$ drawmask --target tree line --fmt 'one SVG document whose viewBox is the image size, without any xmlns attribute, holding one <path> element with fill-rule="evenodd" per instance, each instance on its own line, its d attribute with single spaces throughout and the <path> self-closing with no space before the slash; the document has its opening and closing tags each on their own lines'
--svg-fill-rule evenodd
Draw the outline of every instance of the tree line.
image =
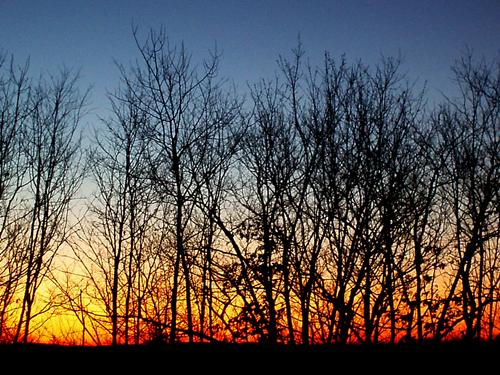
<svg viewBox="0 0 500 375">
<path fill-rule="evenodd" d="M 241 97 L 218 74 L 219 55 L 215 53 L 200 63 L 194 63 L 183 45 L 172 45 L 164 33 L 152 31 L 142 40 L 134 29 L 138 56 L 135 64 L 117 65 L 121 84 L 108 95 L 112 115 L 100 120 L 86 147 L 78 130 L 87 108 L 88 93 L 79 88 L 78 75 L 68 71 L 34 81 L 27 67 L 3 57 L 0 63 L 0 342 L 28 342 L 46 321 L 59 313 L 77 320 L 78 343 L 136 344 L 153 341 L 214 341 L 282 343 L 297 344 L 441 340 L 452 337 L 493 339 L 500 330 L 500 120 L 500 61 L 486 62 L 464 52 L 453 68 L 457 92 L 431 107 L 425 95 L 401 73 L 401 60 L 387 57 L 372 67 L 326 54 L 320 66 L 308 65 L 300 43 L 289 58 L 278 58 L 278 76 L 249 85 L 247 97 Z"/>
</svg>

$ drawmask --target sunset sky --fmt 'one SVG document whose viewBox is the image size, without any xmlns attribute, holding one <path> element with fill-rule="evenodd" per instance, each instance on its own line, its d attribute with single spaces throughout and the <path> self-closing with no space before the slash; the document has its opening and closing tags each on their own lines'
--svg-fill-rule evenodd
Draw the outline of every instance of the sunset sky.
<svg viewBox="0 0 500 375">
<path fill-rule="evenodd" d="M 2 0 L 0 7 L 0 50 L 12 54 L 20 61 L 29 57 L 33 71 L 53 71 L 62 66 L 81 69 L 83 82 L 93 86 L 91 107 L 100 112 L 106 107 L 105 92 L 116 87 L 118 74 L 113 59 L 126 64 L 138 56 L 131 35 L 132 22 L 143 30 L 164 26 L 172 42 L 177 43 L 183 41 L 195 58 L 205 56 L 207 51 L 216 46 L 223 54 L 220 74 L 234 80 L 240 90 L 246 89 L 246 83 L 265 77 L 272 77 L 277 68 L 276 59 L 280 54 L 287 55 L 296 44 L 299 33 L 309 58 L 314 64 L 319 62 L 325 49 L 335 56 L 345 54 L 349 60 L 361 59 L 370 65 L 382 55 L 402 55 L 410 77 L 422 83 L 427 79 L 430 97 L 450 88 L 450 67 L 455 59 L 467 45 L 477 53 L 491 59 L 499 52 L 500 19 L 500 4 L 497 0 L 457 1 L 430 0 L 414 1 L 341 1 L 313 0 L 189 1 L 166 0 L 162 1 L 102 0 L 77 1 L 59 0 Z"/>
<path fill-rule="evenodd" d="M 85 344 L 146 342 L 156 340 L 211 339 L 249 341 L 303 343 L 382 339 L 396 340 L 435 337 L 493 337 L 500 332 L 498 206 L 498 63 L 500 55 L 500 0 L 377 0 L 370 1 L 314 0 L 178 0 L 0 0 L 0 124 L 2 129 L 0 199 L 0 343 L 35 340 Z M 192 57 L 191 65 L 153 38 L 139 49 L 133 40 L 134 27 L 142 44 L 150 31 L 163 29 L 173 46 L 183 43 Z M 290 69 L 271 85 L 251 86 L 260 81 L 280 76 L 278 61 L 289 61 L 300 39 L 306 62 Z M 215 50 L 221 54 L 219 77 L 229 84 L 220 90 L 202 61 Z M 120 87 L 120 66 L 128 67 L 136 62 L 138 68 L 125 79 L 131 90 L 114 95 L 113 107 L 106 96 Z M 473 58 L 453 71 L 454 62 L 471 50 Z M 398 69 L 382 57 L 400 57 L 403 65 Z M 80 108 L 80 93 L 89 88 L 88 102 Z M 67 69 L 81 73 L 78 81 L 64 74 Z M 21 79 L 26 60 L 30 64 L 27 80 Z M 323 59 L 326 50 L 334 60 Z M 344 55 L 346 64 L 336 64 Z"/>
</svg>

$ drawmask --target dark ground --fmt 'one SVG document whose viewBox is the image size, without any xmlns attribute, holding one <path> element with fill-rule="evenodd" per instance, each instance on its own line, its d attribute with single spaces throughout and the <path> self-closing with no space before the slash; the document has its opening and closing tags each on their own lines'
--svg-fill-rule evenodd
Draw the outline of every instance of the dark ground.
<svg viewBox="0 0 500 375">
<path fill-rule="evenodd" d="M 290 372 L 307 374 L 368 373 L 435 373 L 445 374 L 470 372 L 475 373 L 482 370 L 497 374 L 500 369 L 500 342 L 469 342 L 456 341 L 437 344 L 429 342 L 422 344 L 373 345 L 289 346 L 278 345 L 272 346 L 253 344 L 177 344 L 173 346 L 146 345 L 142 346 L 100 347 L 87 347 L 34 344 L 24 345 L 0 345 L 0 361 L 6 370 L 12 365 L 19 369 L 43 373 L 87 373 L 120 372 L 129 373 L 136 369 L 143 370 L 138 373 L 244 373 L 257 374 Z M 12 374 L 18 371 L 7 371 Z"/>
</svg>

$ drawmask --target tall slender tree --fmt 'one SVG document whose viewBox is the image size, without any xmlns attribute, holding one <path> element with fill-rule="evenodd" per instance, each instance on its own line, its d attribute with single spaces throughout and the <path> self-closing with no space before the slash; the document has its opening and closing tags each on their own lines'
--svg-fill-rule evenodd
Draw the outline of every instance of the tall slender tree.
<svg viewBox="0 0 500 375">
<path fill-rule="evenodd" d="M 71 203 L 82 181 L 83 173 L 81 166 L 80 140 L 77 131 L 85 106 L 86 94 L 78 92 L 78 75 L 63 70 L 58 76 L 51 77 L 48 81 L 42 80 L 32 90 L 30 101 L 30 112 L 23 130 L 22 154 L 26 159 L 28 170 L 29 218 L 26 242 L 27 265 L 25 271 L 22 304 L 15 340 L 29 341 L 30 325 L 34 313 L 33 308 L 39 287 L 47 274 L 58 251 L 66 242 L 74 224 L 70 215 Z"/>
<path fill-rule="evenodd" d="M 21 66 L 16 65 L 12 57 L 9 61 L 6 56 L 0 55 L 0 341 L 11 341 L 14 334 L 11 329 L 11 325 L 16 318 L 16 311 L 14 301 L 25 271 L 26 251 L 24 244 L 25 227 L 23 223 L 24 210 L 22 208 L 22 190 L 26 183 L 25 177 L 27 172 L 26 160 L 22 155 L 22 129 L 25 124 L 30 113 L 30 105 L 31 83 L 28 76 L 28 64 Z"/>
</svg>

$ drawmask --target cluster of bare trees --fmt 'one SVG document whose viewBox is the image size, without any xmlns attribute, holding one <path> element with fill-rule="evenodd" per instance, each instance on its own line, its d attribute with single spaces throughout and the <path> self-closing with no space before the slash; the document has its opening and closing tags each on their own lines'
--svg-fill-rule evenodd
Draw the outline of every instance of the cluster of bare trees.
<svg viewBox="0 0 500 375">
<path fill-rule="evenodd" d="M 53 301 L 48 294 L 35 305 L 40 287 L 51 273 L 51 266 L 58 251 L 67 241 L 72 232 L 75 221 L 71 216 L 71 203 L 82 181 L 84 170 L 79 149 L 79 136 L 76 131 L 85 103 L 86 93 L 80 93 L 77 87 L 77 76 L 63 70 L 57 75 L 35 82 L 28 76 L 28 65 L 20 66 L 2 56 L 0 62 L 0 213 L 1 220 L 0 233 L 0 339 L 11 341 L 28 341 L 33 318 L 41 315 L 46 317 Z"/>
<path fill-rule="evenodd" d="M 247 101 L 240 98 L 217 77 L 218 54 L 196 66 L 183 46 L 172 46 L 163 33 L 151 32 L 144 42 L 134 34 L 140 57 L 133 66 L 119 66 L 122 84 L 109 96 L 114 116 L 103 120 L 88 152 L 85 169 L 75 131 L 85 102 L 70 74 L 32 84 L 26 70 L 4 63 L 1 77 L 0 180 L 1 217 L 0 238 L 0 340 L 8 341 L 28 340 L 33 316 L 51 309 L 73 315 L 79 323 L 82 342 L 125 344 L 157 340 L 313 343 L 334 343 L 438 339 L 447 337 L 494 338 L 500 328 L 500 112 L 500 68 L 465 55 L 453 68 L 459 92 L 434 110 L 400 72 L 398 59 L 383 59 L 375 68 L 326 56 L 320 68 L 304 64 L 300 45 L 289 60 L 280 58 L 277 78 L 251 85 Z M 94 193 L 85 200 L 86 214 L 80 220 L 70 219 L 71 203 L 85 174 Z M 62 251 L 72 260 L 71 271 L 54 275 L 53 259 Z M 49 286 L 36 305 L 37 292 L 44 279 Z"/>
</svg>

